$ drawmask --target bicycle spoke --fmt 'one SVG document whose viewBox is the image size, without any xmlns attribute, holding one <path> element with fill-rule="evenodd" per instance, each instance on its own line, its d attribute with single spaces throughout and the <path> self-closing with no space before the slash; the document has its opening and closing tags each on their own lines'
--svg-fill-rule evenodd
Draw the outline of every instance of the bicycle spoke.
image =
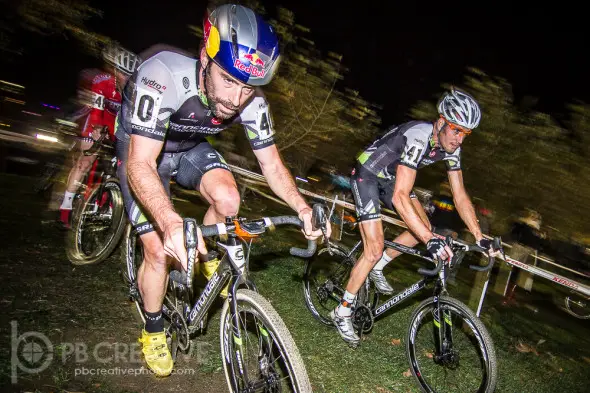
<svg viewBox="0 0 590 393">
<path fill-rule="evenodd" d="M 410 349 L 413 353 L 412 357 L 417 367 L 414 371 L 422 385 L 436 391 L 453 392 L 480 391 L 490 378 L 487 362 L 484 357 L 483 339 L 478 331 L 482 327 L 476 327 L 469 318 L 459 310 L 448 304 L 438 304 L 448 319 L 441 319 L 441 329 L 451 329 L 446 331 L 445 340 L 442 345 L 443 351 L 438 354 L 436 350 L 434 319 L 432 312 L 433 304 L 427 304 L 413 319 L 416 332 L 412 335 L 414 342 Z"/>
</svg>

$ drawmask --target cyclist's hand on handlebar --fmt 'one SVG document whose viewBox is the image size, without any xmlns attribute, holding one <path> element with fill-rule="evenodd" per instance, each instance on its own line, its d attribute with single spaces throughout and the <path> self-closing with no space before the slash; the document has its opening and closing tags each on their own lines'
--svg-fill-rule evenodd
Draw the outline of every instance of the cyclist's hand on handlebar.
<svg viewBox="0 0 590 393">
<path fill-rule="evenodd" d="M 184 225 L 182 217 L 178 216 L 168 223 L 164 229 L 163 237 L 164 249 L 165 253 L 169 256 L 180 262 L 184 270 L 187 271 L 187 264 L 188 259 L 184 236 Z M 200 254 L 206 254 L 207 252 L 201 231 L 197 226 L 197 249 Z"/>
<path fill-rule="evenodd" d="M 106 132 L 106 127 L 104 126 L 98 125 L 94 125 L 92 126 L 93 130 L 91 133 L 91 136 L 94 141 L 95 141 L 99 140 L 103 133 Z"/>
<path fill-rule="evenodd" d="M 426 245 L 428 252 L 432 255 L 434 259 L 449 260 L 453 257 L 453 253 L 450 247 L 446 243 L 445 241 L 435 236 L 435 237 L 431 238 Z"/>
<path fill-rule="evenodd" d="M 312 209 L 309 207 L 305 207 L 298 212 L 299 219 L 303 221 L 304 227 L 302 231 L 308 240 L 314 240 L 323 235 L 321 228 L 319 228 L 314 231 L 312 228 Z M 330 238 L 331 232 L 330 222 L 326 222 L 326 236 Z"/>
<path fill-rule="evenodd" d="M 500 255 L 501 251 L 500 249 L 494 249 L 494 244 L 493 240 L 491 240 L 484 238 L 482 238 L 478 240 L 477 239 L 476 243 L 478 246 L 483 248 L 487 250 L 488 251 L 488 255 L 492 257 L 496 257 Z"/>
</svg>

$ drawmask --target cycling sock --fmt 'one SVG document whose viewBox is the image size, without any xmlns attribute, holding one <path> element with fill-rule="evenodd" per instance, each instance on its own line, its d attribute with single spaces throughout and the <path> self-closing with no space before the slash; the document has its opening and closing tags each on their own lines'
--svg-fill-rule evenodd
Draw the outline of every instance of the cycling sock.
<svg viewBox="0 0 590 393">
<path fill-rule="evenodd" d="M 64 195 L 64 196 L 60 209 L 69 210 L 73 209 L 72 208 L 72 203 L 75 193 L 66 191 Z"/>
<path fill-rule="evenodd" d="M 164 329 L 164 321 L 162 317 L 162 312 L 160 311 L 153 313 L 145 311 L 145 315 L 146 319 L 145 328 L 146 332 L 151 333 L 162 332 Z"/>
<path fill-rule="evenodd" d="M 384 267 L 390 262 L 391 262 L 392 258 L 388 256 L 386 252 L 384 251 L 381 258 L 376 264 L 373 269 L 374 270 L 383 270 Z"/>
<path fill-rule="evenodd" d="M 347 291 L 345 291 L 340 303 L 336 309 L 336 314 L 341 317 L 347 317 L 351 315 L 352 313 L 352 308 L 351 308 L 356 298 L 356 294 L 353 294 Z"/>
</svg>

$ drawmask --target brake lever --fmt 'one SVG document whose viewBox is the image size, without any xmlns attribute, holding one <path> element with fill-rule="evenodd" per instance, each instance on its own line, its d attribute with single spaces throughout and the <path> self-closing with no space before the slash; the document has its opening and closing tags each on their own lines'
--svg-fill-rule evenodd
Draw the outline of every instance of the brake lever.
<svg viewBox="0 0 590 393">
<path fill-rule="evenodd" d="M 500 236 L 496 236 L 493 240 L 493 249 L 498 250 L 501 252 L 503 260 L 506 260 L 505 252 L 503 247 L 502 245 L 502 241 Z"/>
<path fill-rule="evenodd" d="M 317 203 L 313 205 L 312 212 L 312 229 L 314 230 L 321 229 L 324 239 L 324 243 L 328 248 L 330 255 L 332 255 L 332 252 L 330 242 L 326 232 L 327 228 L 328 217 L 325 210 L 323 204 Z"/>
</svg>

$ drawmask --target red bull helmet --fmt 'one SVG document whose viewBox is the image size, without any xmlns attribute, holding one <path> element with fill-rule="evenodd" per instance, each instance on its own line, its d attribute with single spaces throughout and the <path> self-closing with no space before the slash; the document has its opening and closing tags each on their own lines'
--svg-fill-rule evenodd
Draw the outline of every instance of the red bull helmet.
<svg viewBox="0 0 590 393">
<path fill-rule="evenodd" d="M 269 84 L 278 69 L 280 58 L 279 42 L 273 27 L 250 9 L 239 5 L 227 4 L 218 7 L 205 17 L 204 24 L 204 39 L 207 55 L 219 66 L 238 80 L 248 85 L 259 86 Z"/>
</svg>

